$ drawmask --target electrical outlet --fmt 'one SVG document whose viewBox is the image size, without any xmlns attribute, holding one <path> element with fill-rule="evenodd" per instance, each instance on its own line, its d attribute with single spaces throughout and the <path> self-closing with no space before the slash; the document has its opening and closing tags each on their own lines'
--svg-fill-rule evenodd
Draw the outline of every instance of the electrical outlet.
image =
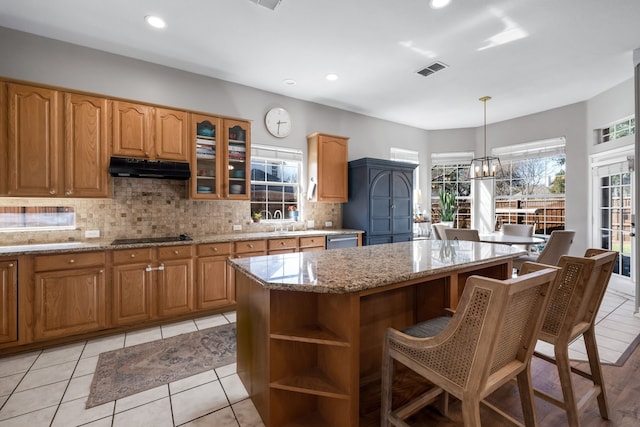
<svg viewBox="0 0 640 427">
<path fill-rule="evenodd" d="M 100 236 L 100 230 L 85 230 L 85 238 L 99 238 Z"/>
<path fill-rule="evenodd" d="M 325 227 L 332 227 L 333 224 L 332 221 L 326 221 L 325 223 Z"/>
<path fill-rule="evenodd" d="M 307 228 L 312 229 L 313 229 L 315 224 L 314 220 L 307 220 Z"/>
<path fill-rule="evenodd" d="M 242 229 L 242 225 L 238 224 L 234 224 L 236 225 L 233 225 L 233 231 L 241 231 Z"/>
</svg>

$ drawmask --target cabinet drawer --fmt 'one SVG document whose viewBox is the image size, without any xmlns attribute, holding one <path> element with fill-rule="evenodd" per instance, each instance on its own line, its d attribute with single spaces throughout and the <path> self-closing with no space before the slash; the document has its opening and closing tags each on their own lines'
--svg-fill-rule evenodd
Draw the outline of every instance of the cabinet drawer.
<svg viewBox="0 0 640 427">
<path fill-rule="evenodd" d="M 187 258 L 191 258 L 193 255 L 193 246 L 189 245 L 185 245 L 182 246 L 158 247 L 158 253 L 159 259 L 164 260 L 178 259 Z"/>
<path fill-rule="evenodd" d="M 235 243 L 235 253 L 239 254 L 259 252 L 264 252 L 266 249 L 266 244 L 265 240 L 254 240 L 250 241 L 243 241 Z"/>
<path fill-rule="evenodd" d="M 315 236 L 313 237 L 301 237 L 300 240 L 300 248 L 319 247 L 325 248 L 325 237 L 323 236 Z"/>
<path fill-rule="evenodd" d="M 117 250 L 113 251 L 113 260 L 114 264 L 123 264 L 137 262 L 151 262 L 152 258 L 152 248 L 138 248 L 136 249 L 129 249 Z"/>
<path fill-rule="evenodd" d="M 36 256 L 34 259 L 34 271 L 50 271 L 72 269 L 91 266 L 105 265 L 105 252 L 92 252 L 90 253 L 72 253 L 56 255 L 50 255 Z"/>
<path fill-rule="evenodd" d="M 290 249 L 295 249 L 297 246 L 297 238 L 285 238 L 283 239 L 270 239 L 268 242 L 268 248 L 270 252 L 275 250 Z"/>
<path fill-rule="evenodd" d="M 197 256 L 221 256 L 230 255 L 232 251 L 233 245 L 231 242 L 220 242 L 222 243 L 201 244 L 197 246 Z"/>
</svg>

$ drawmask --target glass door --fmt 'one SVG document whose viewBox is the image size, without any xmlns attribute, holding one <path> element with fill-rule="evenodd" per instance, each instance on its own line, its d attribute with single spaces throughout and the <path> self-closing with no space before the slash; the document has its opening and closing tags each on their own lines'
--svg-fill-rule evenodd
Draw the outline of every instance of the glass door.
<svg viewBox="0 0 640 427">
<path fill-rule="evenodd" d="M 635 273 L 634 269 L 635 251 L 633 243 L 634 230 L 633 219 L 633 210 L 634 180 L 633 172 L 629 170 L 627 162 L 609 165 L 605 168 L 598 168 L 597 176 L 599 199 L 598 209 L 599 223 L 599 240 L 601 248 L 620 252 L 614 273 L 635 281 Z"/>
</svg>

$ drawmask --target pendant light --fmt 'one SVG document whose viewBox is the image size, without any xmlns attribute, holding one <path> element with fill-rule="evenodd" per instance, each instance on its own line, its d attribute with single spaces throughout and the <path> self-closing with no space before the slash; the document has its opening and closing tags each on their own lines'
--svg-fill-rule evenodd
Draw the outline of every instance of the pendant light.
<svg viewBox="0 0 640 427">
<path fill-rule="evenodd" d="M 495 178 L 497 170 L 501 170 L 501 164 L 499 158 L 494 156 L 487 156 L 487 140 L 486 136 L 487 132 L 486 107 L 486 102 L 492 99 L 489 95 L 478 99 L 484 104 L 484 148 L 483 157 L 474 158 L 471 162 L 469 170 L 469 175 L 471 179 L 490 179 Z"/>
</svg>

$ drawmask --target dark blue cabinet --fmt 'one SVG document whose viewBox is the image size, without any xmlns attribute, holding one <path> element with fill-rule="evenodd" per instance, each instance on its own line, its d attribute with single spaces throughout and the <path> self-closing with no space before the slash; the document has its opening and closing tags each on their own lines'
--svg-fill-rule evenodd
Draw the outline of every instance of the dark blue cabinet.
<svg viewBox="0 0 640 427">
<path fill-rule="evenodd" d="M 364 230 L 363 245 L 368 245 L 412 240 L 413 230 L 413 172 L 416 165 L 400 162 L 369 158 L 365 158 L 348 162 L 348 183 L 349 195 L 348 202 L 343 204 L 343 227 Z"/>
</svg>

